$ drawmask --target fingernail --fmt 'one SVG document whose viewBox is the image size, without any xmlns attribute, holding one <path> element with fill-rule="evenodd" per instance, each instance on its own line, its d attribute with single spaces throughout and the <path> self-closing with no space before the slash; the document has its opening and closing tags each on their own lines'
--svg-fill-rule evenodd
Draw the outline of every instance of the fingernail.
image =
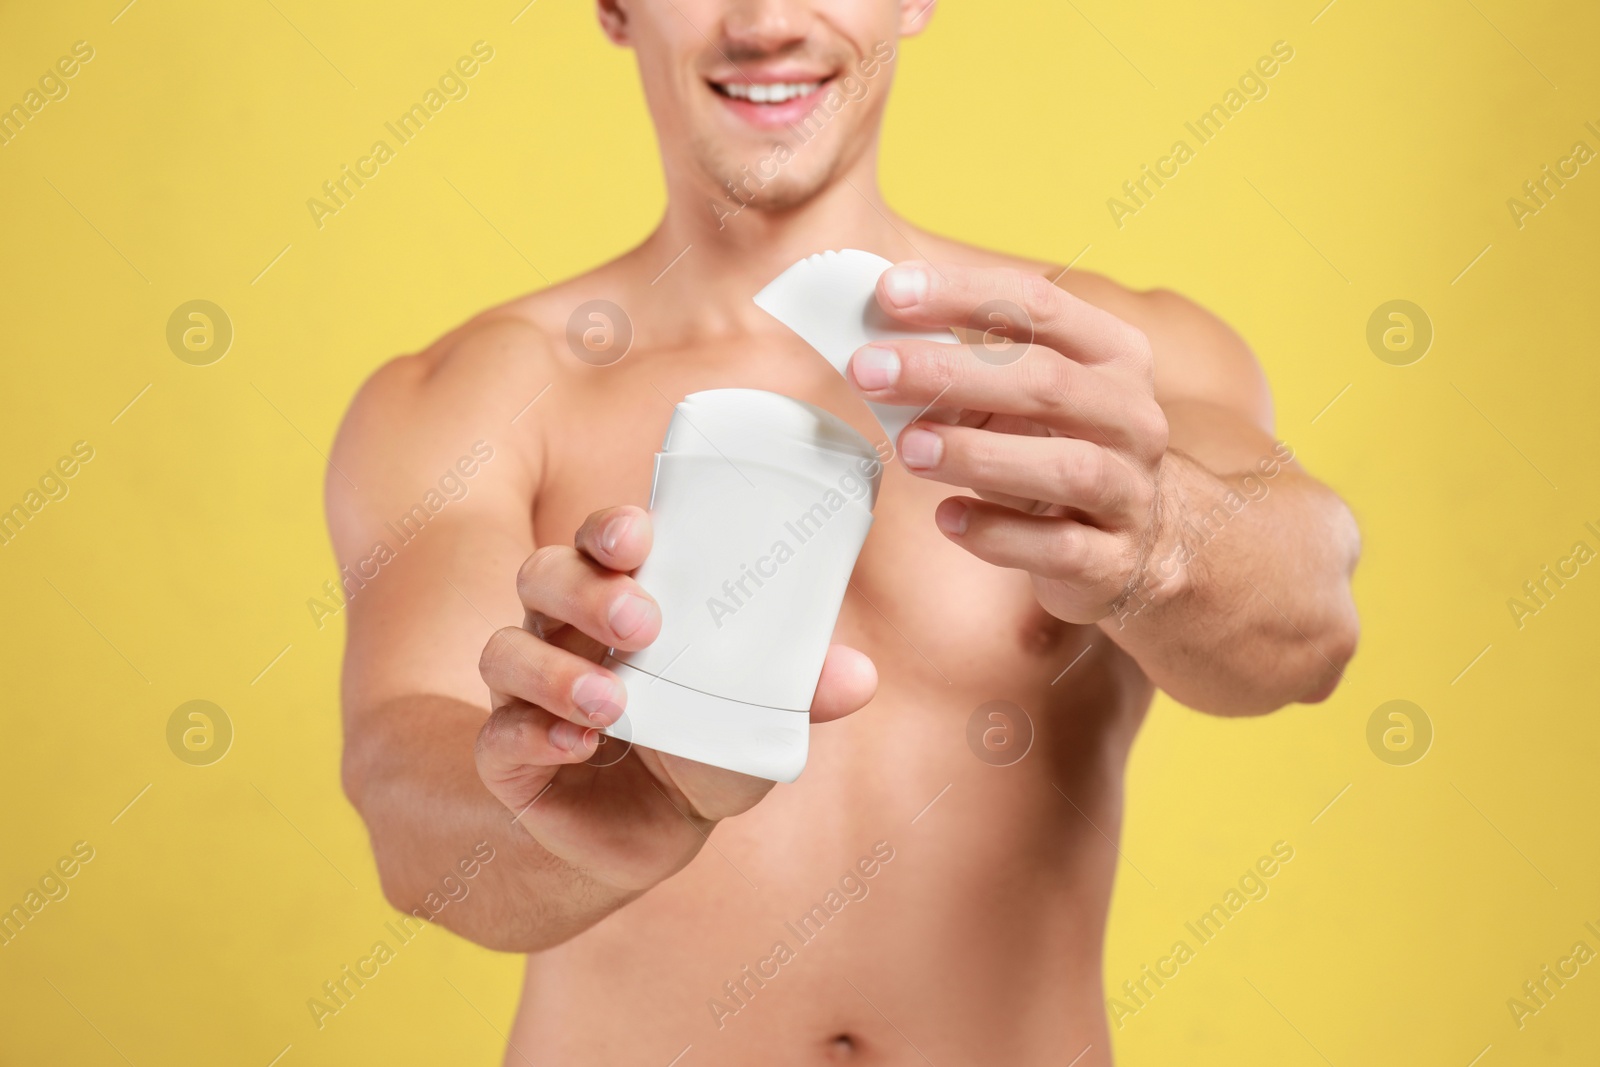
<svg viewBox="0 0 1600 1067">
<path fill-rule="evenodd" d="M 568 752 L 576 752 L 587 746 L 598 731 L 585 729 L 565 720 L 560 720 L 550 727 L 548 736 L 553 746 Z"/>
<path fill-rule="evenodd" d="M 965 532 L 968 524 L 969 507 L 964 501 L 952 499 L 941 503 L 935 513 L 936 524 L 947 534 L 959 535 Z"/>
<path fill-rule="evenodd" d="M 926 296 L 928 288 L 928 278 L 926 273 L 920 269 L 907 267 L 897 267 L 888 271 L 884 279 L 884 289 L 890 303 L 899 308 L 907 308 L 923 300 Z"/>
<path fill-rule="evenodd" d="M 900 438 L 900 455 L 903 462 L 909 468 L 923 470 L 936 466 L 942 457 L 943 449 L 942 438 L 937 434 L 923 428 L 910 428 Z"/>
<path fill-rule="evenodd" d="M 625 515 L 612 518 L 607 522 L 601 534 L 600 543 L 602 550 L 609 555 L 614 555 L 618 545 L 630 528 L 633 520 L 630 516 Z"/>
<path fill-rule="evenodd" d="M 612 603 L 608 611 L 607 620 L 614 632 L 622 639 L 629 638 L 648 622 L 654 610 L 652 603 L 641 596 L 630 593 L 622 593 Z"/>
<path fill-rule="evenodd" d="M 858 350 L 851 359 L 852 374 L 859 388 L 870 391 L 888 388 L 894 385 L 900 372 L 900 362 L 895 350 L 875 345 L 869 345 Z"/>
<path fill-rule="evenodd" d="M 573 703 L 597 726 L 609 725 L 620 718 L 626 697 L 621 685 L 607 675 L 596 673 L 586 673 L 577 679 L 572 688 Z"/>
</svg>

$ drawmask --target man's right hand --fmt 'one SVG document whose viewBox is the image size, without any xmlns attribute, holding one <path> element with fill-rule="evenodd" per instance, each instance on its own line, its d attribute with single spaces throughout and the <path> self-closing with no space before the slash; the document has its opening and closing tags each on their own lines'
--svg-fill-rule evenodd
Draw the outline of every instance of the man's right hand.
<svg viewBox="0 0 1600 1067">
<path fill-rule="evenodd" d="M 483 650 L 479 671 L 491 690 L 493 710 L 478 736 L 475 759 L 480 778 L 532 837 L 549 852 L 621 891 L 642 891 L 678 871 L 693 858 L 716 821 L 745 811 L 765 796 L 774 783 L 636 746 L 621 759 L 590 762 L 600 742 L 599 727 L 614 723 L 623 712 L 627 694 L 619 678 L 599 664 L 609 647 L 632 651 L 647 647 L 662 626 L 658 606 L 630 575 L 646 559 L 652 539 L 649 515 L 640 508 L 625 506 L 594 512 L 580 527 L 573 547 L 547 545 L 531 555 L 519 570 L 516 587 L 526 613 L 524 625 L 497 630 Z M 813 723 L 839 718 L 864 706 L 876 690 L 876 670 L 864 653 L 836 644 L 828 650 L 811 713 Z"/>
</svg>

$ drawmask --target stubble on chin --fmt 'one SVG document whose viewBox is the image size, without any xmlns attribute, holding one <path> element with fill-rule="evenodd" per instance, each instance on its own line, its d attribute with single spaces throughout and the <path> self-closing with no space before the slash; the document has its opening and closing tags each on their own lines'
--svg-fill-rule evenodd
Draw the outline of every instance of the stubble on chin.
<svg viewBox="0 0 1600 1067">
<path fill-rule="evenodd" d="M 700 139 L 694 146 L 694 156 L 700 171 L 708 177 L 722 200 L 735 207 L 740 205 L 767 212 L 781 213 L 803 205 L 814 197 L 828 184 L 832 166 L 820 165 L 818 160 L 803 158 L 808 146 L 788 146 L 789 162 L 782 164 L 768 161 L 778 158 L 779 142 L 775 141 L 752 159 L 736 158 L 718 145 Z M 762 164 L 771 178 L 762 179 Z"/>
</svg>

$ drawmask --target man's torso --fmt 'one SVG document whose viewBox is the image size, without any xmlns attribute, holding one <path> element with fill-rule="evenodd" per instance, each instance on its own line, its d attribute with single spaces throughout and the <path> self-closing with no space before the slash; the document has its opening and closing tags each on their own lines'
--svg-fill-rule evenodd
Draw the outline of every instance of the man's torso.
<svg viewBox="0 0 1600 1067">
<path fill-rule="evenodd" d="M 507 1063 L 667 1063 L 689 1045 L 682 1063 L 1067 1063 L 1091 1044 L 1079 1067 L 1110 1061 L 1100 991 L 1101 944 L 1117 856 L 1123 767 L 1153 690 L 1136 665 L 1096 628 L 1062 624 L 1037 606 L 1027 575 L 982 563 L 945 539 L 931 520 L 936 503 L 960 490 L 913 477 L 891 462 L 885 469 L 875 520 L 846 595 L 835 638 L 872 656 L 881 678 L 877 697 L 859 714 L 813 729 L 809 764 L 797 783 L 779 787 L 750 812 L 720 824 L 690 866 L 583 934 L 531 959 Z M 675 401 L 695 390 L 729 387 L 765 388 L 831 409 L 876 441 L 882 436 L 849 386 L 800 340 L 780 333 L 661 344 L 648 316 L 652 294 L 625 273 L 605 269 L 480 316 L 528 320 L 559 345 L 570 309 L 598 295 L 630 310 L 638 339 L 623 359 L 602 368 L 559 357 L 552 365 L 551 390 L 519 425 L 539 438 L 544 468 L 531 515 L 536 543 L 568 543 L 586 515 L 604 506 L 648 502 L 652 462 Z M 984 265 L 1037 266 L 943 243 L 934 254 Z"/>
</svg>

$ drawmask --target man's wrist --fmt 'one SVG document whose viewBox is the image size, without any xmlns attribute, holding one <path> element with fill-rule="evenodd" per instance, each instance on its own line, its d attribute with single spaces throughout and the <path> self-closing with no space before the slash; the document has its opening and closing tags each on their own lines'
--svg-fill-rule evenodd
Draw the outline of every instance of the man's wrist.
<svg viewBox="0 0 1600 1067">
<path fill-rule="evenodd" d="M 1113 605 L 1103 624 L 1113 631 L 1123 629 L 1139 616 L 1184 598 L 1193 589 L 1194 577 L 1192 571 L 1195 555 L 1193 540 L 1189 535 L 1188 511 L 1197 490 L 1202 494 L 1217 479 L 1184 453 L 1168 449 L 1157 469 L 1155 500 L 1152 519 L 1140 560 L 1126 590 Z"/>
</svg>

